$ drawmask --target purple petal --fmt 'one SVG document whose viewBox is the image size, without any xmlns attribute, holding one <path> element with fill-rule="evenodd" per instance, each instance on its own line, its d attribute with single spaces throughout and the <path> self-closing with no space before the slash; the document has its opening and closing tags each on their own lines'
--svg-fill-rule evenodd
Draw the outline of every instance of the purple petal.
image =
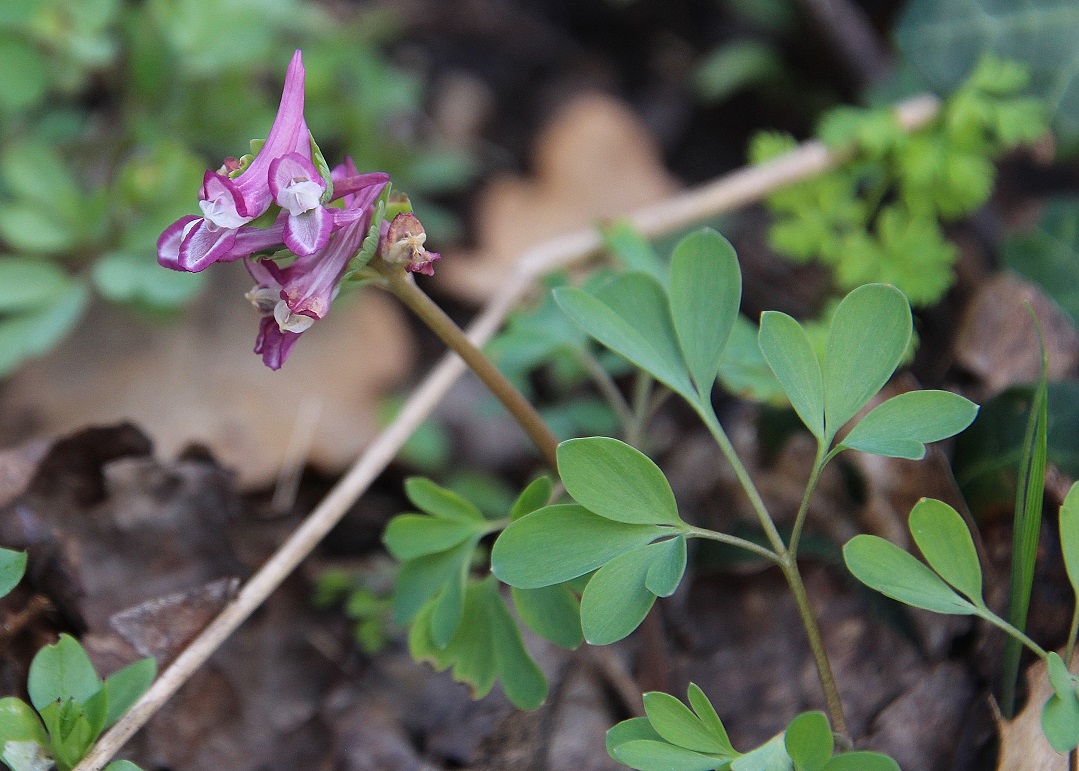
<svg viewBox="0 0 1079 771">
<path fill-rule="evenodd" d="M 234 244 L 228 252 L 217 259 L 217 262 L 228 262 L 249 257 L 257 252 L 282 246 L 284 239 L 284 228 L 287 216 L 282 214 L 274 224 L 267 228 L 261 228 L 250 226 L 241 227 L 236 232 L 236 238 Z"/>
<path fill-rule="evenodd" d="M 298 215 L 289 215 L 284 228 L 284 244 L 298 256 L 306 256 L 312 254 L 326 246 L 333 230 L 334 219 L 331 213 L 322 206 L 316 208 Z"/>
<path fill-rule="evenodd" d="M 261 354 L 265 365 L 273 370 L 278 370 L 286 360 L 301 333 L 287 332 L 282 332 L 273 316 L 266 316 L 261 319 L 259 331 L 254 350 L 255 354 Z"/>
<path fill-rule="evenodd" d="M 237 231 L 233 229 L 217 228 L 204 218 L 198 218 L 183 237 L 178 252 L 177 264 L 180 270 L 199 272 L 211 264 L 228 255 L 237 238 Z"/>
<path fill-rule="evenodd" d="M 232 180 L 225 176 L 209 170 L 205 172 L 203 184 L 199 194 L 199 205 L 205 217 L 220 227 L 236 228 L 252 219 L 240 189 Z"/>
<path fill-rule="evenodd" d="M 180 271 L 185 269 L 180 267 L 179 258 L 179 251 L 187 226 L 200 218 L 193 215 L 188 215 L 181 218 L 164 230 L 157 242 L 158 261 L 161 266 L 174 270 Z"/>
<path fill-rule="evenodd" d="M 334 187 L 333 200 L 347 195 L 356 193 L 361 190 L 377 186 L 378 193 L 381 193 L 382 188 L 390 179 L 390 175 L 382 172 L 373 172 L 364 174 L 353 174 L 338 176 L 333 174 Z M 372 199 L 377 198 L 377 193 Z"/>
<path fill-rule="evenodd" d="M 365 232 L 361 222 L 337 231 L 327 246 L 316 254 L 299 258 L 283 272 L 283 295 L 291 311 L 296 314 L 304 314 L 320 319 L 325 316 L 338 289 L 338 284 L 349 262 L 358 250 Z"/>
</svg>

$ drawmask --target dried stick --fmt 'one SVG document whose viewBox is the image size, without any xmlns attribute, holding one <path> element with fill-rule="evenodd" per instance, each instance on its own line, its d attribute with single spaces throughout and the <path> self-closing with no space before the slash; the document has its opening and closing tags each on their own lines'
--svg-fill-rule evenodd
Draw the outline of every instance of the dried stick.
<svg viewBox="0 0 1079 771">
<path fill-rule="evenodd" d="M 233 601 L 201 632 L 152 685 L 140 700 L 111 728 L 73 771 L 100 771 L 131 736 L 148 721 L 249 615 L 255 611 L 326 535 L 397 454 L 400 448 L 466 370 L 464 362 L 454 354 L 446 355 L 411 396 L 401 411 L 282 546 L 241 589 Z M 659 236 L 755 201 L 780 188 L 818 175 L 845 161 L 848 154 L 827 149 L 821 142 L 810 141 L 764 164 L 742 168 L 712 182 L 628 214 L 629 222 L 647 236 Z M 480 347 L 497 332 L 508 313 L 530 290 L 539 276 L 596 254 L 603 245 L 597 230 L 590 228 L 550 239 L 525 251 L 499 289 L 467 331 L 469 339 Z M 896 105 L 897 117 L 905 130 L 912 131 L 933 120 L 939 112 L 939 100 L 924 94 Z"/>
</svg>

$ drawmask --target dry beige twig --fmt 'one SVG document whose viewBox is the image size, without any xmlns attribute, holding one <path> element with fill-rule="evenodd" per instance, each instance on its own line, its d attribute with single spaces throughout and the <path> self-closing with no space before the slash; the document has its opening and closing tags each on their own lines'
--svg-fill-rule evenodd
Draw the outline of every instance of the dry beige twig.
<svg viewBox="0 0 1079 771">
<path fill-rule="evenodd" d="M 233 601 L 203 630 L 150 687 L 140 700 L 110 729 L 74 771 L 100 771 L 135 732 L 140 729 L 250 614 L 254 612 L 325 536 L 396 455 L 401 447 L 465 371 L 465 364 L 455 355 L 446 355 L 416 390 L 393 422 L 375 440 L 293 534 L 239 592 Z M 824 172 L 845 160 L 844 154 L 831 151 L 820 142 L 810 141 L 763 165 L 742 168 L 717 180 L 629 214 L 627 219 L 646 236 L 662 235 L 761 199 L 773 191 Z M 551 239 L 523 252 L 513 271 L 468 330 L 469 338 L 480 346 L 495 334 L 512 308 L 525 296 L 539 276 L 596 254 L 603 246 L 598 231 L 588 228 Z M 896 113 L 905 130 L 913 130 L 928 123 L 939 113 L 939 100 L 924 94 L 897 105 Z"/>
</svg>

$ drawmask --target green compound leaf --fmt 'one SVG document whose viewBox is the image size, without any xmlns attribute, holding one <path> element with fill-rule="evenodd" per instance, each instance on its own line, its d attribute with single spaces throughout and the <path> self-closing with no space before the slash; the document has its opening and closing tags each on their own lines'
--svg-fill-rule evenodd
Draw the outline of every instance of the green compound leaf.
<svg viewBox="0 0 1079 771">
<path fill-rule="evenodd" d="M 563 648 L 572 650 L 578 647 L 583 640 L 580 617 L 579 601 L 570 589 L 562 584 L 533 589 L 511 588 L 511 595 L 521 620 L 538 635 Z"/>
<path fill-rule="evenodd" d="M 606 732 L 605 742 L 608 753 L 613 755 L 613 750 L 626 742 L 640 740 L 663 741 L 652 727 L 648 717 L 639 717 L 621 721 Z"/>
<path fill-rule="evenodd" d="M 394 593 L 394 617 L 397 623 L 403 625 L 411 621 L 426 603 L 441 592 L 451 580 L 463 574 L 469 563 L 476 543 L 474 538 L 448 550 L 410 560 L 402 565 L 397 577 Z"/>
<path fill-rule="evenodd" d="M 0 548 L 0 598 L 11 592 L 21 580 L 25 572 L 27 561 L 27 553 Z"/>
<path fill-rule="evenodd" d="M 1047 659 L 1047 672 L 1051 685 L 1058 696 L 1065 698 L 1076 693 L 1076 678 L 1068 670 L 1060 656 L 1055 652 L 1049 652 Z"/>
<path fill-rule="evenodd" d="M 666 285 L 668 279 L 667 270 L 652 244 L 646 239 L 626 219 L 619 219 L 601 229 L 604 246 L 613 254 L 626 270 L 646 273 L 662 285 Z"/>
<path fill-rule="evenodd" d="M 828 719 L 821 711 L 805 712 L 793 719 L 785 731 L 784 745 L 797 771 L 821 771 L 832 757 L 834 749 L 834 739 Z"/>
<path fill-rule="evenodd" d="M 732 757 L 736 755 L 725 734 L 718 735 L 685 705 L 675 697 L 661 692 L 650 692 L 643 695 L 644 709 L 653 729 L 666 741 L 679 747 L 699 752 Z"/>
<path fill-rule="evenodd" d="M 785 405 L 788 400 L 780 384 L 762 354 L 759 343 L 759 331 L 756 325 L 741 315 L 736 318 L 718 374 L 722 386 L 729 392 L 744 399 L 779 406 Z"/>
<path fill-rule="evenodd" d="M 71 287 L 72 281 L 68 274 L 52 263 L 44 260 L 13 257 L 0 257 L 0 285 L 4 290 L 0 295 L 0 313 L 16 313 L 46 305 L 56 299 Z"/>
<path fill-rule="evenodd" d="M 643 273 L 628 273 L 616 278 L 595 297 L 579 289 L 565 286 L 554 290 L 554 297 L 566 315 L 598 341 L 627 359 L 691 401 L 696 401 L 696 395 L 682 359 L 665 291 L 655 279 Z"/>
<path fill-rule="evenodd" d="M 973 422 L 978 410 L 977 405 L 958 395 L 947 391 L 921 390 L 897 395 L 877 406 L 864 417 L 840 443 L 845 447 L 879 455 L 917 460 L 924 456 L 926 443 L 939 441 L 959 433 Z"/>
<path fill-rule="evenodd" d="M 492 571 L 503 582 L 518 588 L 535 588 L 563 583 L 595 570 L 619 555 L 649 543 L 670 532 L 669 528 L 659 526 L 620 523 L 599 516 L 578 505 L 559 504 L 540 509 L 512 523 L 500 534 L 493 547 L 491 558 Z"/>
<path fill-rule="evenodd" d="M 785 314 L 773 311 L 762 313 L 759 336 L 759 343 L 761 352 L 774 373 L 795 410 L 810 432 L 819 439 L 824 438 L 824 382 L 820 361 L 804 329 L 796 320 Z"/>
<path fill-rule="evenodd" d="M 28 675 L 27 689 L 34 707 L 40 712 L 51 703 L 71 699 L 82 704 L 102 689 L 102 683 L 82 646 L 73 637 L 62 633 L 58 642 L 44 647 L 34 656 Z"/>
<path fill-rule="evenodd" d="M 444 517 L 416 514 L 402 514 L 391 519 L 383 534 L 383 542 L 394 557 L 402 562 L 448 550 L 483 532 L 482 523 L 450 519 Z"/>
<path fill-rule="evenodd" d="M 615 747 L 610 753 L 615 760 L 639 771 L 708 771 L 731 768 L 728 758 L 721 758 L 691 751 L 662 741 L 639 739 L 624 742 Z"/>
<path fill-rule="evenodd" d="M 154 658 L 145 658 L 119 670 L 105 679 L 104 690 L 107 695 L 107 715 L 104 728 L 113 725 L 148 689 L 156 676 L 157 670 Z"/>
<path fill-rule="evenodd" d="M 645 455 L 624 442 L 606 437 L 589 437 L 562 442 L 557 449 L 558 470 L 568 492 L 579 503 L 594 513 L 614 521 L 635 524 L 680 524 L 675 497 L 663 472 Z"/>
<path fill-rule="evenodd" d="M 1059 516 L 1059 526 L 1061 547 L 1066 570 L 1069 580 L 1078 599 L 1079 597 L 1079 483 L 1074 483 L 1070 489 L 1060 509 Z"/>
<path fill-rule="evenodd" d="M 1057 133 L 1066 141 L 1072 141 L 1079 132 L 1079 89 L 1076 84 L 1079 67 L 1079 7 L 1065 0 L 1027 0 L 1021 3 L 999 2 L 995 0 L 916 0 L 908 4 L 897 28 L 898 43 L 905 56 L 938 93 L 952 93 L 985 53 L 1026 64 L 1030 72 L 1030 93 L 1042 98 L 1048 104 Z M 995 81 L 974 83 L 986 90 L 1013 92 L 1023 85 L 1021 80 L 999 78 L 999 71 L 986 74 L 998 76 Z"/>
<path fill-rule="evenodd" d="M 59 342 L 75 325 L 81 317 L 88 303 L 89 293 L 83 284 L 74 282 L 68 290 L 49 304 L 18 315 L 0 318 L 0 377 L 7 375 L 26 359 L 43 355 Z"/>
<path fill-rule="evenodd" d="M 781 733 L 759 747 L 733 761 L 730 766 L 731 771 L 794 771 L 794 767 L 784 745 L 784 735 Z"/>
<path fill-rule="evenodd" d="M 486 521 L 479 509 L 472 503 L 456 493 L 438 485 L 428 479 L 421 477 L 412 477 L 405 481 L 405 493 L 409 500 L 422 511 L 430 515 L 469 522 L 482 522 Z"/>
<path fill-rule="evenodd" d="M 553 490 L 553 483 L 549 477 L 541 476 L 529 484 L 521 493 L 515 501 L 510 512 L 510 519 L 514 521 L 546 505 L 550 500 Z"/>
<path fill-rule="evenodd" d="M 869 284 L 851 291 L 839 305 L 833 318 L 826 347 L 823 370 L 826 436 L 828 440 L 868 402 L 884 385 L 896 369 L 908 347 L 912 331 L 912 319 L 909 305 L 903 294 L 894 287 L 881 284 Z"/>
<path fill-rule="evenodd" d="M 144 304 L 154 308 L 168 309 L 182 306 L 198 293 L 205 282 L 205 274 L 162 270 L 156 261 L 146 255 L 121 252 L 110 252 L 96 262 L 91 274 L 95 288 L 103 296 L 115 302 Z"/>
<path fill-rule="evenodd" d="M 976 613 L 976 607 L 962 598 L 931 570 L 907 552 L 879 537 L 868 535 L 857 535 L 845 545 L 843 551 L 844 560 L 849 570 L 857 579 L 871 588 L 891 598 L 913 606 L 944 614 L 970 615 Z"/>
<path fill-rule="evenodd" d="M 108 764 L 103 771 L 143 771 L 140 767 L 130 761 L 124 760 L 115 760 Z"/>
<path fill-rule="evenodd" d="M 674 249 L 670 271 L 670 309 L 682 354 L 699 394 L 704 398 L 711 392 L 733 327 L 738 316 L 741 297 L 741 274 L 735 250 L 723 236 L 711 229 L 703 229 L 685 237 Z"/>
<path fill-rule="evenodd" d="M 719 740 L 728 751 L 735 753 L 726 730 L 715 709 L 701 688 L 694 683 L 690 683 L 687 694 L 690 705 L 707 730 Z"/>
<path fill-rule="evenodd" d="M 685 535 L 663 541 L 655 545 L 654 554 L 654 560 L 646 573 L 645 585 L 648 590 L 659 597 L 667 597 L 673 594 L 682 580 L 687 564 L 687 548 Z"/>
<path fill-rule="evenodd" d="M 453 679 L 469 684 L 474 698 L 481 698 L 489 692 L 496 679 L 500 679 L 507 696 L 514 705 L 522 709 L 536 709 L 546 699 L 547 685 L 543 675 L 524 647 L 520 633 L 499 593 L 497 580 L 491 576 L 483 581 L 470 583 L 464 595 L 462 622 L 446 646 L 439 646 L 431 635 L 432 605 L 425 606 L 417 617 L 409 636 L 410 651 L 414 659 L 428 661 L 438 670 L 453 667 Z"/>
<path fill-rule="evenodd" d="M 982 597 L 982 575 L 980 565 L 970 532 L 962 517 L 950 506 L 936 499 L 923 498 L 912 509 L 909 520 L 909 527 L 915 541 L 929 565 L 936 573 L 979 607 L 985 606 Z"/>
<path fill-rule="evenodd" d="M 673 591 L 677 584 L 671 585 L 678 564 L 684 569 L 684 537 L 670 539 L 683 542 L 672 547 L 669 540 L 648 544 L 623 553 L 610 560 L 594 574 L 583 592 L 581 603 L 581 622 L 586 641 L 593 645 L 604 645 L 622 639 L 636 629 L 654 603 L 657 596 L 648 586 L 649 576 L 655 576 L 657 588 Z"/>
</svg>

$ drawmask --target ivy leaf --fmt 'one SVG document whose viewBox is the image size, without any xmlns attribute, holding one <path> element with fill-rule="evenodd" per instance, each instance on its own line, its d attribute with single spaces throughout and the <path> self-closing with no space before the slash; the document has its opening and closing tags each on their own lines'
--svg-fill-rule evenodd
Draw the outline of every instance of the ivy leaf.
<svg viewBox="0 0 1079 771">
<path fill-rule="evenodd" d="M 606 519 L 578 505 L 558 504 L 540 509 L 512 523 L 500 534 L 492 549 L 491 564 L 493 573 L 503 582 L 518 588 L 535 588 L 563 583 L 596 570 L 621 554 L 649 543 L 670 532 L 670 528 L 654 525 L 629 524 Z"/>
<path fill-rule="evenodd" d="M 967 399 L 947 391 L 919 390 L 897 395 L 880 404 L 862 418 L 840 444 L 845 447 L 879 455 L 917 460 L 925 456 L 925 444 L 953 436 L 969 426 L 977 415 L 978 407 Z"/>
<path fill-rule="evenodd" d="M 840 303 L 833 317 L 826 347 L 823 367 L 825 418 L 825 437 L 829 442 L 838 430 L 848 421 L 883 387 L 897 367 L 908 347 L 912 331 L 912 321 L 909 303 L 896 287 L 880 284 L 869 284 L 852 291 Z"/>
<path fill-rule="evenodd" d="M 683 238 L 674 249 L 670 272 L 670 309 L 683 358 L 702 398 L 707 398 L 716 379 L 731 332 L 738 314 L 741 298 L 741 273 L 735 250 L 723 236 L 711 229 L 703 229 Z"/>
<path fill-rule="evenodd" d="M 608 437 L 588 437 L 562 442 L 557 449 L 558 470 L 567 491 L 579 503 L 594 513 L 611 520 L 634 524 L 663 524 L 676 525 L 681 523 L 674 495 L 664 474 L 648 457 L 626 443 Z"/>
</svg>

